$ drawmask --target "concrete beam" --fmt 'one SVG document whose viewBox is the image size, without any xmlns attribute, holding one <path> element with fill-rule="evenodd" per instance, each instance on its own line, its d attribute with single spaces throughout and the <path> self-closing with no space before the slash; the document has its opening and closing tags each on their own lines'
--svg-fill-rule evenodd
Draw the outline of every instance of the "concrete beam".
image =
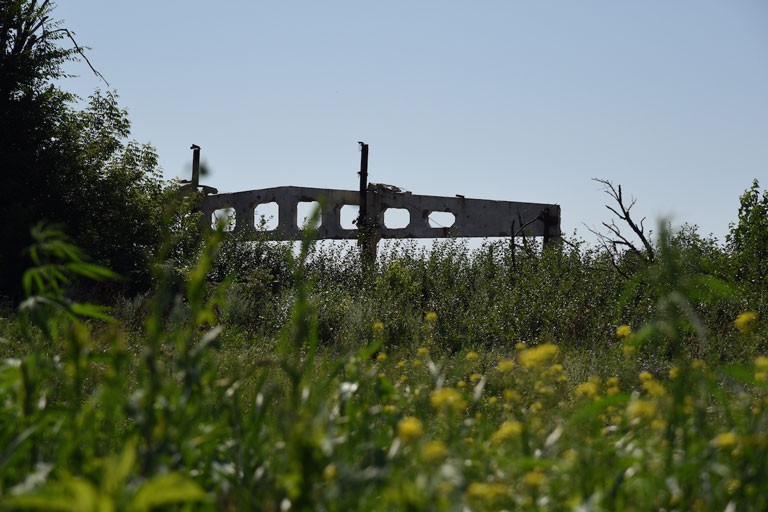
<svg viewBox="0 0 768 512">
<path fill-rule="evenodd" d="M 560 237 L 560 206 L 552 204 L 516 202 L 410 194 L 393 187 L 371 184 L 367 190 L 368 214 L 382 238 L 500 237 L 519 236 L 542 236 L 546 239 Z M 344 205 L 360 206 L 360 193 L 356 191 L 286 186 L 265 189 L 209 195 L 204 198 L 201 209 L 209 220 L 216 210 L 231 208 L 235 211 L 234 231 L 256 232 L 254 210 L 258 205 L 275 202 L 278 206 L 278 226 L 268 233 L 278 240 L 293 240 L 300 236 L 297 215 L 298 202 L 317 201 L 322 205 L 321 222 L 317 234 L 317 239 L 358 239 L 358 230 L 341 228 L 340 211 Z M 387 228 L 384 223 L 384 212 L 389 208 L 406 209 L 411 219 L 403 228 Z M 449 212 L 455 216 L 455 223 L 449 228 L 429 227 L 429 215 L 433 212 Z"/>
</svg>

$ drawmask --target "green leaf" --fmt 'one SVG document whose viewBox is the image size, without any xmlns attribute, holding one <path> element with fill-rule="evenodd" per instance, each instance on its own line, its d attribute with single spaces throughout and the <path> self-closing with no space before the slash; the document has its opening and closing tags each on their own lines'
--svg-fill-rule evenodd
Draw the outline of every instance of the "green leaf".
<svg viewBox="0 0 768 512">
<path fill-rule="evenodd" d="M 132 508 L 138 511 L 147 511 L 157 507 L 175 504 L 204 501 L 206 497 L 204 492 L 198 484 L 189 478 L 177 473 L 167 473 L 153 478 L 142 485 L 137 492 L 132 501 Z"/>
</svg>

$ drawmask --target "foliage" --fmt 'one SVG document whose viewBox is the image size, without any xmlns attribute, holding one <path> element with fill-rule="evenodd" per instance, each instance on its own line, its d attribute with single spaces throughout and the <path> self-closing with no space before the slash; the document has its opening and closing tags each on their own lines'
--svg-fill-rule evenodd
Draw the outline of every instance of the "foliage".
<svg viewBox="0 0 768 512">
<path fill-rule="evenodd" d="M 731 225 L 729 234 L 727 238 L 728 247 L 732 255 L 735 277 L 760 303 L 760 308 L 764 313 L 768 300 L 764 293 L 768 279 L 768 190 L 760 191 L 759 181 L 755 179 L 749 189 L 741 196 L 737 223 Z"/>
<path fill-rule="evenodd" d="M 23 271 L 32 263 L 23 256 L 23 249 L 30 245 L 29 228 L 41 221 L 60 223 L 83 249 L 103 264 L 124 275 L 128 285 L 146 288 L 148 257 L 163 239 L 161 223 L 166 188 L 159 176 L 156 153 L 151 146 L 126 141 L 131 131 L 126 111 L 118 107 L 116 93 L 95 91 L 83 112 L 73 109 L 74 96 L 59 89 L 54 82 L 64 77 L 63 62 L 84 58 L 82 48 L 75 43 L 71 33 L 52 18 L 53 5 L 50 1 L 6 0 L 0 3 L 0 165 L 4 178 L 4 222 L 0 224 L 0 237 L 3 241 L 0 252 L 0 294 L 18 299 L 22 292 L 18 286 Z M 74 47 L 64 48 L 62 40 L 70 41 Z"/>
<path fill-rule="evenodd" d="M 628 292 L 636 302 L 619 311 L 638 329 L 604 320 L 580 327 L 592 337 L 601 332 L 602 344 L 588 343 L 578 332 L 556 329 L 558 314 L 572 322 L 579 310 L 583 316 L 598 287 L 609 288 L 602 259 L 576 244 L 545 249 L 492 243 L 473 253 L 458 243 L 437 247 L 420 258 L 408 248 L 384 256 L 374 280 L 353 275 L 351 263 L 323 257 L 306 237 L 298 251 L 283 253 L 291 284 L 275 294 L 290 296 L 290 313 L 275 336 L 240 331 L 235 324 L 221 324 L 238 273 L 214 287 L 208 283 L 223 245 L 221 232 L 214 233 L 180 284 L 173 266 L 156 265 L 158 288 L 149 301 L 144 326 L 135 331 L 113 321 L 106 311 L 66 299 L 66 282 L 75 277 L 112 278 L 111 272 L 83 262 L 83 255 L 53 228 L 37 228 L 30 256 L 36 263 L 24 277 L 29 298 L 17 319 L 0 320 L 4 358 L 0 366 L 0 508 L 11 510 L 147 510 L 180 506 L 200 510 L 527 510 L 531 509 L 656 510 L 765 509 L 768 443 L 762 434 L 768 421 L 768 358 L 753 352 L 742 354 L 736 363 L 707 362 L 688 350 L 690 328 L 708 297 L 737 293 L 701 275 L 709 260 L 694 256 L 713 248 L 689 232 L 661 237 L 655 262 Z M 504 316 L 487 308 L 498 300 L 508 316 L 521 307 L 526 299 L 540 306 L 527 322 L 504 324 L 509 333 L 531 328 L 532 339 L 499 338 L 494 341 L 455 336 L 453 329 L 490 335 Z M 367 303 L 348 302 L 332 336 L 360 336 L 343 340 L 346 352 L 320 338 L 326 310 L 354 292 L 356 299 L 372 294 Z M 730 325 L 731 336 L 745 344 L 766 336 L 758 315 L 745 311 Z M 643 347 L 650 343 L 683 348 L 649 366 Z M 631 313 L 641 292 L 652 298 L 645 328 Z M 411 319 L 403 324 L 409 340 L 395 339 L 398 307 Z M 605 294 L 606 305 L 594 304 L 600 315 L 607 313 L 616 294 Z M 375 309 L 375 301 L 385 297 L 396 303 Z M 258 259 L 246 265 L 247 276 L 260 267 Z"/>
</svg>

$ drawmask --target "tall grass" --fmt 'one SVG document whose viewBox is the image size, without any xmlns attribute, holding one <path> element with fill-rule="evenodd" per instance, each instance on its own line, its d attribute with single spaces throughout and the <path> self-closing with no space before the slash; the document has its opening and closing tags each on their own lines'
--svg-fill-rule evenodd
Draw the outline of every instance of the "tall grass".
<svg viewBox="0 0 768 512">
<path fill-rule="evenodd" d="M 0 508 L 11 510 L 684 510 L 765 510 L 767 491 L 768 360 L 765 356 L 765 327 L 751 307 L 750 295 L 709 263 L 716 251 L 688 234 L 662 235 L 658 260 L 645 266 L 629 260 L 633 278 L 626 281 L 600 252 L 573 241 L 545 249 L 528 241 L 519 247 L 495 241 L 473 251 L 455 240 L 426 249 L 405 245 L 384 250 L 373 274 L 362 274 L 354 251 L 316 250 L 308 236 L 297 255 L 269 241 L 240 246 L 216 233 L 180 281 L 171 267 L 159 265 L 153 294 L 121 303 L 113 313 L 68 299 L 68 284 L 77 279 L 110 279 L 110 272 L 88 264 L 59 232 L 38 230 L 37 265 L 27 276 L 29 298 L 20 312 L 1 320 L 0 407 Z"/>
</svg>

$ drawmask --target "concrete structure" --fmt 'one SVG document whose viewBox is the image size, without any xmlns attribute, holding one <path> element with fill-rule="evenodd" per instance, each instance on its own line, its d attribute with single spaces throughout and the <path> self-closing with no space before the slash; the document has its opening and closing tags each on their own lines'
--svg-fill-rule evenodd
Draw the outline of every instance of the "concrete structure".
<svg viewBox="0 0 768 512">
<path fill-rule="evenodd" d="M 367 224 L 373 230 L 375 238 L 410 238 L 481 237 L 542 236 L 546 241 L 560 236 L 560 206 L 551 204 L 499 201 L 458 197 L 444 197 L 413 194 L 388 185 L 368 184 L 363 200 L 367 203 Z M 256 190 L 208 195 L 204 198 L 201 209 L 212 222 L 217 211 L 234 209 L 233 231 L 257 232 L 255 213 L 256 207 L 261 204 L 276 203 L 278 208 L 278 226 L 269 232 L 278 240 L 293 240 L 300 236 L 297 214 L 299 203 L 317 201 L 321 206 L 321 220 L 316 235 L 317 239 L 358 239 L 359 229 L 346 229 L 341 226 L 340 212 L 344 205 L 361 206 L 361 193 L 357 191 L 286 186 Z M 384 216 L 387 209 L 403 209 L 409 213 L 410 219 L 405 227 L 391 228 L 385 225 Z M 429 220 L 431 212 L 448 212 L 454 215 L 454 223 L 449 227 L 430 227 Z"/>
</svg>

